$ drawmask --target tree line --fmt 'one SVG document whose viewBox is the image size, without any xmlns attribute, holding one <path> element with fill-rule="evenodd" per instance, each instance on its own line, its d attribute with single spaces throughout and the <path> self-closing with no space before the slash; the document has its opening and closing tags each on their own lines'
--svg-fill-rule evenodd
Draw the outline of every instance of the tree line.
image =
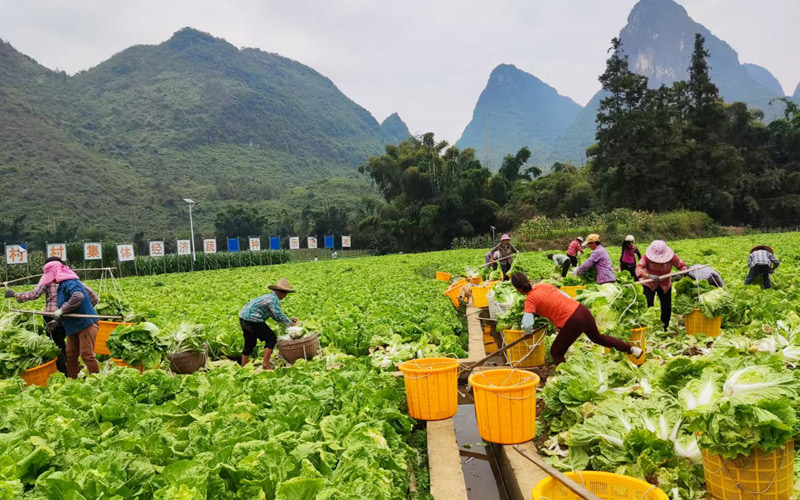
<svg viewBox="0 0 800 500">
<path fill-rule="evenodd" d="M 765 125 L 763 112 L 740 102 L 725 103 L 711 79 L 705 39 L 697 33 L 687 80 L 649 89 L 647 77 L 632 72 L 619 39 L 613 39 L 605 72 L 599 78 L 605 95 L 597 113 L 596 142 L 587 151 L 588 164 L 581 167 L 556 162 L 545 176 L 540 168 L 526 165 L 532 153 L 526 148 L 506 156 L 497 174 L 482 166 L 472 149 L 462 150 L 437 141 L 431 133 L 386 148 L 384 155 L 372 157 L 359 169 L 370 176 L 385 200 L 358 224 L 376 248 L 386 251 L 416 251 L 447 248 L 452 240 L 514 227 L 533 216 L 570 217 L 609 212 L 621 208 L 653 212 L 688 210 L 705 212 L 720 224 L 766 228 L 793 226 L 800 215 L 800 108 L 787 98 L 771 104 L 785 106 L 784 118 Z"/>
</svg>

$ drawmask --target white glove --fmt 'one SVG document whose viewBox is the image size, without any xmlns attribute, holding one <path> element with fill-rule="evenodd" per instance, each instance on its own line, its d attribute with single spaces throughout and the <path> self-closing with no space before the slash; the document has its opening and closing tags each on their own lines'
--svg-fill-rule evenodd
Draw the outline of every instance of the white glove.
<svg viewBox="0 0 800 500">
<path fill-rule="evenodd" d="M 525 334 L 529 333 L 533 330 L 535 319 L 535 315 L 532 313 L 527 313 L 527 312 L 523 314 L 521 325 L 522 329 Z"/>
<path fill-rule="evenodd" d="M 63 312 L 61 308 L 58 308 L 53 314 L 54 318 L 56 319 L 60 318 L 63 314 Z"/>
</svg>

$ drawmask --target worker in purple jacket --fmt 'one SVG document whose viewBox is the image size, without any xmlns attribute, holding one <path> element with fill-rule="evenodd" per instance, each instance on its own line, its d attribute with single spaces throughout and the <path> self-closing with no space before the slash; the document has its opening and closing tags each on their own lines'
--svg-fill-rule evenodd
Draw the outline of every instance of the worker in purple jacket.
<svg viewBox="0 0 800 500">
<path fill-rule="evenodd" d="M 600 236 L 597 234 L 590 234 L 586 240 L 586 245 L 593 251 L 588 259 L 580 266 L 574 272 L 576 276 L 580 275 L 592 268 L 596 269 L 597 275 L 596 280 L 598 284 L 612 283 L 617 281 L 607 249 L 600 243 Z"/>
</svg>

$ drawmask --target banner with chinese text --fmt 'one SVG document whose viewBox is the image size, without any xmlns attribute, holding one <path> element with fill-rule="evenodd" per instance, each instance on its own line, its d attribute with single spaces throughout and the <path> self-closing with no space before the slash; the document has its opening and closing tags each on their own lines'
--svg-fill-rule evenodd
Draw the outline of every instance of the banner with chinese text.
<svg viewBox="0 0 800 500">
<path fill-rule="evenodd" d="M 296 250 L 300 249 L 300 238 L 298 237 L 290 237 L 290 249 L 292 250 Z"/>
<path fill-rule="evenodd" d="M 177 255 L 191 255 L 191 240 L 176 240 L 177 250 Z"/>
<path fill-rule="evenodd" d="M 316 249 L 317 247 L 317 239 L 314 237 L 308 237 L 307 240 L 307 245 L 309 249 Z"/>
<path fill-rule="evenodd" d="M 97 242 L 93 242 L 89 243 L 84 243 L 84 260 L 102 260 L 102 247 L 101 243 Z"/>
<path fill-rule="evenodd" d="M 26 264 L 28 261 L 28 256 L 27 245 L 23 244 L 7 244 L 5 248 L 6 254 L 6 260 L 7 264 Z"/>
<path fill-rule="evenodd" d="M 149 253 L 150 257 L 164 257 L 165 253 L 164 242 L 162 241 L 149 241 Z"/>
<path fill-rule="evenodd" d="M 217 252 L 216 244 L 216 240 L 214 239 L 204 239 L 203 241 L 204 253 L 208 254 L 212 254 Z"/>
<path fill-rule="evenodd" d="M 345 235 L 341 236 L 342 244 L 342 248 L 351 248 L 351 236 L 343 236 Z"/>
<path fill-rule="evenodd" d="M 47 258 L 54 257 L 60 258 L 63 261 L 67 261 L 66 243 L 47 243 Z"/>
<path fill-rule="evenodd" d="M 121 262 L 133 261 L 135 258 L 134 253 L 134 249 L 132 244 L 121 244 L 117 246 L 117 251 L 118 261 Z"/>
<path fill-rule="evenodd" d="M 252 251 L 260 251 L 261 247 L 260 237 L 250 237 L 249 240 L 249 250 Z"/>
</svg>

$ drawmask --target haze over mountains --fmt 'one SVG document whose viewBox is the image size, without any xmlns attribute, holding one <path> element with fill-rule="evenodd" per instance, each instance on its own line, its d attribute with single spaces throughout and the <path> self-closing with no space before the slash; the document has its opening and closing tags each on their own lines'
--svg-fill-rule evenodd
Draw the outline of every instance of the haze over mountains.
<svg viewBox="0 0 800 500">
<path fill-rule="evenodd" d="M 634 7 L 620 33 L 624 51 L 629 57 L 632 70 L 649 78 L 649 85 L 653 88 L 687 78 L 695 33 L 701 33 L 706 39 L 706 48 L 710 53 L 711 75 L 726 102 L 741 101 L 764 112 L 767 122 L 783 114 L 783 108 L 780 103 L 769 105 L 770 100 L 784 96 L 783 90 L 775 77 L 766 69 L 755 64 L 741 64 L 735 50 L 705 27 L 691 19 L 684 8 L 672 0 L 640 0 Z M 584 151 L 594 140 L 596 114 L 603 93 L 598 92 L 567 127 L 563 127 L 563 116 L 559 114 L 538 113 L 526 117 L 527 127 L 513 126 L 519 122 L 509 109 L 547 110 L 551 100 L 557 101 L 557 91 L 547 94 L 534 92 L 524 93 L 509 90 L 505 96 L 496 95 L 499 88 L 494 80 L 496 69 L 490 77 L 486 89 L 478 100 L 472 120 L 459 141 L 459 146 L 476 148 L 480 159 L 485 156 L 485 135 L 475 134 L 476 129 L 485 130 L 488 118 L 490 156 L 494 165 L 498 165 L 504 155 L 516 152 L 515 148 L 507 149 L 508 144 L 529 145 L 535 158 L 543 158 L 542 163 L 549 167 L 553 161 L 567 161 L 580 166 L 585 161 Z M 562 129 L 554 143 L 548 135 L 555 129 Z M 522 71 L 518 78 L 536 78 Z"/>
<path fill-rule="evenodd" d="M 225 41 L 187 27 L 162 44 L 132 46 L 95 67 L 72 76 L 51 71 L 4 43 L 0 44 L 0 167 L 4 205 L 28 214 L 35 224 L 58 217 L 114 233 L 146 219 L 149 226 L 165 232 L 184 227 L 185 213 L 174 208 L 184 195 L 205 200 L 209 219 L 216 205 L 225 201 L 288 202 L 294 187 L 322 183 L 293 202 L 298 210 L 325 194 L 328 200 L 369 187 L 355 169 L 367 156 L 381 152 L 384 143 L 402 141 L 409 131 L 396 113 L 380 125 L 371 114 L 341 93 L 329 79 L 296 61 L 255 49 L 238 49 Z M 65 194 L 42 204 L 43 192 L 55 186 Z M 326 180 L 344 176 L 344 187 Z"/>
<path fill-rule="evenodd" d="M 238 49 L 226 41 L 186 27 L 161 44 L 132 46 L 94 67 L 72 76 L 46 68 L 0 41 L 0 175 L 0 193 L 6 213 L 26 213 L 32 225 L 53 225 L 55 221 L 69 221 L 105 234 L 128 234 L 139 226 L 165 237 L 185 230 L 185 215 L 180 199 L 186 195 L 202 200 L 196 219 L 201 230 L 210 231 L 216 210 L 238 201 L 256 205 L 273 219 L 297 220 L 301 214 L 324 205 L 355 211 L 363 206 L 361 198 L 378 196 L 355 168 L 388 143 L 397 143 L 409 137 L 409 129 L 396 112 L 380 123 L 367 111 L 342 93 L 331 80 L 299 62 L 253 48 Z M 477 157 L 496 170 L 504 157 L 527 145 L 533 151 L 531 162 L 547 168 L 556 160 L 582 165 L 586 148 L 593 142 L 600 91 L 584 108 L 540 79 L 509 64 L 499 64 L 492 72 L 457 146 L 476 148 Z M 767 104 L 784 93 L 774 75 L 757 64 L 741 64 L 734 49 L 689 17 L 685 9 L 672 0 L 639 0 L 619 34 L 634 70 L 649 77 L 651 87 L 686 78 L 695 32 L 705 35 L 713 77 L 726 101 L 741 100 L 764 111 L 767 120 L 782 114 L 782 106 Z M 63 194 L 44 201 L 43 193 L 53 189 Z M 800 84 L 793 96 L 800 102 Z"/>
</svg>

